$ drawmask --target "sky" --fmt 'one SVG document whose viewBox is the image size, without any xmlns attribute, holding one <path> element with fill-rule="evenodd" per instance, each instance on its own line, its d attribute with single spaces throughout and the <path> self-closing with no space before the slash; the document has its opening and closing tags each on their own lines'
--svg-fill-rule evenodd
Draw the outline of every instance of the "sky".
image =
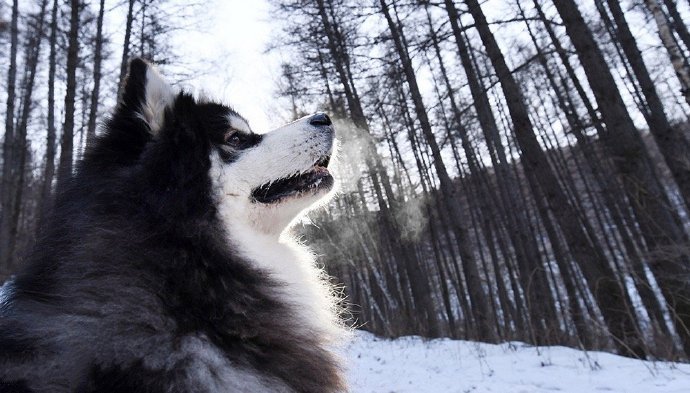
<svg viewBox="0 0 690 393">
<path fill-rule="evenodd" d="M 159 70 L 169 81 L 186 90 L 232 106 L 247 119 L 255 132 L 266 132 L 286 122 L 284 106 L 276 103 L 276 82 L 280 76 L 280 53 L 276 51 L 265 53 L 273 35 L 274 27 L 270 22 L 270 7 L 266 0 L 209 0 L 188 9 L 194 14 L 179 23 L 190 25 L 173 33 L 171 43 L 182 64 L 162 65 Z M 106 24 L 110 27 L 112 47 L 119 58 L 123 40 L 126 8 L 121 1 L 111 1 L 106 6 Z M 180 83 L 176 77 L 176 72 L 187 72 L 192 68 L 195 72 Z M 188 4 L 183 0 L 173 0 L 181 5 Z"/>
<path fill-rule="evenodd" d="M 278 52 L 265 53 L 272 35 L 272 27 L 269 21 L 269 6 L 265 0 L 212 0 L 203 6 L 201 19 L 203 24 L 197 32 L 184 32 L 176 35 L 175 40 L 181 44 L 183 58 L 194 59 L 200 58 L 210 63 L 210 73 L 190 80 L 186 87 L 193 86 L 195 90 L 232 106 L 247 119 L 255 132 L 265 132 L 280 125 L 287 120 L 273 112 L 279 111 L 278 105 L 274 104 L 276 92 L 275 87 L 280 75 L 280 56 Z"/>
</svg>

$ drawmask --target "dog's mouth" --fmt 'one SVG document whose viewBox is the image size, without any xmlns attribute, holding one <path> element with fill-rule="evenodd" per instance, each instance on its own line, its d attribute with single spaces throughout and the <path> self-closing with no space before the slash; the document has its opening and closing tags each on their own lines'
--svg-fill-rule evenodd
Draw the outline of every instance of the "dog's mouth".
<svg viewBox="0 0 690 393">
<path fill-rule="evenodd" d="M 260 186 L 252 191 L 252 197 L 254 201 L 261 203 L 275 203 L 290 197 L 297 197 L 309 194 L 313 194 L 322 190 L 330 190 L 333 186 L 334 180 L 327 168 L 330 161 L 330 154 L 316 161 L 310 169 L 304 172 L 287 177 L 278 179 Z"/>
</svg>

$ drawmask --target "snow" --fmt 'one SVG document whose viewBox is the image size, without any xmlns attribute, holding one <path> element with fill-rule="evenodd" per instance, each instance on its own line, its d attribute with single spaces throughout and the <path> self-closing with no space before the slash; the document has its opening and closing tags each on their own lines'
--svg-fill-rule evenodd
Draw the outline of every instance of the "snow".
<svg viewBox="0 0 690 393">
<path fill-rule="evenodd" d="M 447 339 L 425 340 L 418 337 L 405 337 L 394 340 L 380 339 L 369 333 L 358 331 L 353 341 L 343 350 L 348 364 L 348 378 L 353 393 L 479 393 L 488 392 L 511 393 L 565 392 L 581 393 L 585 392 L 638 393 L 690 393 L 690 364 L 642 361 L 602 352 L 587 352 L 565 347 L 536 347 L 516 342 L 495 345 Z"/>
</svg>

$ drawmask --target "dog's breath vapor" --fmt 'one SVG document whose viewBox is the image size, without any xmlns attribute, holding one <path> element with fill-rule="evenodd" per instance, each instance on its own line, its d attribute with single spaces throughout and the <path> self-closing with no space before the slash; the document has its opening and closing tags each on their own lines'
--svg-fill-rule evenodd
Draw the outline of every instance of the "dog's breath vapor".
<svg viewBox="0 0 690 393">
<path fill-rule="evenodd" d="M 328 168 L 336 134 L 328 115 L 319 112 L 264 134 L 255 134 L 245 119 L 229 107 L 176 92 L 149 62 L 133 59 L 116 108 L 95 142 L 88 147 L 69 184 L 56 198 L 52 215 L 41 229 L 25 267 L 8 286 L 0 307 L 0 393 L 77 392 L 340 392 L 346 389 L 337 357 L 330 351 L 345 333 L 338 319 L 338 301 L 308 249 L 287 237 L 286 230 L 298 218 L 330 195 L 334 182 Z"/>
</svg>

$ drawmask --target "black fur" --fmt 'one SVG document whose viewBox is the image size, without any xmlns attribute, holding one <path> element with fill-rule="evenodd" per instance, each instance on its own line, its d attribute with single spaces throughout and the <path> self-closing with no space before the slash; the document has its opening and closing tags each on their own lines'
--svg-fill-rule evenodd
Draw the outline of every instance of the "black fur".
<svg viewBox="0 0 690 393">
<path fill-rule="evenodd" d="M 336 361 L 317 338 L 302 329 L 285 300 L 277 297 L 276 284 L 229 248 L 212 200 L 209 154 L 213 148 L 226 151 L 227 115 L 232 110 L 222 105 L 196 102 L 192 97 L 181 92 L 165 116 L 164 126 L 155 137 L 144 120 L 137 114 L 144 96 L 147 63 L 134 59 L 115 114 L 105 123 L 104 132 L 88 150 L 67 187 L 56 199 L 52 216 L 41 229 L 27 267 L 14 279 L 8 302 L 0 306 L 0 392 L 78 391 L 83 392 L 154 392 L 207 391 L 201 386 L 189 387 L 189 370 L 196 360 L 184 350 L 185 337 L 196 337 L 214 347 L 244 374 L 258 379 L 256 392 L 260 386 L 275 386 L 275 391 L 332 392 L 344 390 Z M 262 138 L 250 133 L 245 140 L 258 144 Z"/>
<path fill-rule="evenodd" d="M 83 385 L 77 388 L 77 393 L 97 393 L 101 392 L 120 393 L 165 393 L 168 391 L 166 381 L 174 380 L 175 376 L 163 371 L 157 371 L 149 370 L 140 363 L 142 362 L 138 362 L 128 367 L 114 366 L 106 367 L 94 366 Z"/>
<path fill-rule="evenodd" d="M 32 390 L 29 389 L 25 380 L 19 380 L 11 382 L 4 382 L 0 379 L 0 393 L 32 393 Z"/>
</svg>

